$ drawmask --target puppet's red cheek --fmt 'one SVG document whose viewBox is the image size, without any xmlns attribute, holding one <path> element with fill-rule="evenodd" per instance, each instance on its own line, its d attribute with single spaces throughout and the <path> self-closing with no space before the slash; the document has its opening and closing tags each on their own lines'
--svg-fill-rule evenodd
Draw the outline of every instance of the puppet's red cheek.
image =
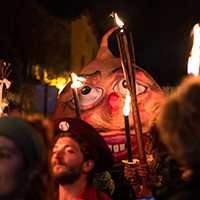
<svg viewBox="0 0 200 200">
<path fill-rule="evenodd" d="M 121 109 L 121 98 L 118 93 L 115 92 L 111 93 L 108 97 L 108 105 L 112 112 L 115 112 L 119 110 L 120 107 Z"/>
</svg>

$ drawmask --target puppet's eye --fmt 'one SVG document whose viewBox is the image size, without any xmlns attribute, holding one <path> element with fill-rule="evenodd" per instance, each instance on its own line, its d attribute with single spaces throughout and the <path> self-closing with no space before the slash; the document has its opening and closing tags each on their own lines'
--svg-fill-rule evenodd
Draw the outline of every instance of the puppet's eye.
<svg viewBox="0 0 200 200">
<path fill-rule="evenodd" d="M 138 95 L 143 93 L 146 92 L 147 87 L 144 86 L 137 83 L 136 84 L 136 94 Z"/>
<path fill-rule="evenodd" d="M 88 86 L 84 86 L 81 90 L 81 92 L 79 94 L 79 104 L 83 106 L 90 105 L 92 104 L 102 96 L 103 92 L 103 90 L 99 88 Z"/>
<path fill-rule="evenodd" d="M 120 80 L 119 80 L 114 87 L 114 91 L 118 93 L 123 96 L 126 96 L 127 92 L 127 86 L 125 78 L 124 78 Z"/>
<path fill-rule="evenodd" d="M 125 96 L 126 96 L 127 92 L 127 86 L 125 78 L 124 78 L 119 81 L 117 83 L 114 87 L 114 90 L 120 94 L 120 95 Z M 147 88 L 144 86 L 140 84 L 136 83 L 136 93 L 137 95 L 141 94 L 145 92 Z"/>
</svg>

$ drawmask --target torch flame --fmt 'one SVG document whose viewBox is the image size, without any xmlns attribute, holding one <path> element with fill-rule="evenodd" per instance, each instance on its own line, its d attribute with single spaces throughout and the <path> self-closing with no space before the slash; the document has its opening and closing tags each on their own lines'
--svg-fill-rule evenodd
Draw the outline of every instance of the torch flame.
<svg viewBox="0 0 200 200">
<path fill-rule="evenodd" d="M 7 108 L 8 104 L 6 101 L 8 100 L 3 99 L 0 107 L 0 117 L 2 115 L 5 108 L 6 106 Z"/>
<path fill-rule="evenodd" d="M 72 81 L 71 88 L 76 88 L 74 87 L 78 88 L 83 86 L 86 80 L 87 79 L 81 78 L 83 77 L 79 77 L 74 73 L 71 74 Z"/>
<path fill-rule="evenodd" d="M 117 14 L 118 13 L 114 13 L 114 15 L 116 22 L 118 25 L 118 26 L 122 28 L 124 25 L 124 24 L 119 18 Z"/>
<path fill-rule="evenodd" d="M 193 74 L 197 77 L 199 73 L 200 57 L 200 29 L 199 24 L 196 24 L 193 28 L 193 46 L 190 54 L 192 55 L 188 58 L 188 60 L 187 73 L 189 74 Z"/>
<path fill-rule="evenodd" d="M 127 93 L 124 107 L 123 108 L 123 114 L 126 116 L 128 116 L 130 112 L 130 108 L 129 105 L 131 101 L 130 93 L 128 89 L 127 92 Z"/>
</svg>

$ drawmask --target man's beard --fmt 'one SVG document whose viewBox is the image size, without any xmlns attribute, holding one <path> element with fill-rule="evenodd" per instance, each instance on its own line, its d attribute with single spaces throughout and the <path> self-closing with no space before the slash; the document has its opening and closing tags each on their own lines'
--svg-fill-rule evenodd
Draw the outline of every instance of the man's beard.
<svg viewBox="0 0 200 200">
<path fill-rule="evenodd" d="M 53 171 L 53 176 L 56 182 L 62 185 L 72 184 L 73 183 L 79 179 L 82 173 L 82 165 L 71 167 L 69 167 L 65 164 L 61 164 L 64 165 L 66 167 L 66 171 L 58 172 L 60 173 L 54 173 Z"/>
</svg>

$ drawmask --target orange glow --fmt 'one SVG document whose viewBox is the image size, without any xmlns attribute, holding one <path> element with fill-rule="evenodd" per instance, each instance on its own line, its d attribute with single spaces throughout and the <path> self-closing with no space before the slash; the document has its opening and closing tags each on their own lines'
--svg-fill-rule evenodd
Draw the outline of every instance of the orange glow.
<svg viewBox="0 0 200 200">
<path fill-rule="evenodd" d="M 48 79 L 46 70 L 44 70 L 44 79 L 45 83 L 47 83 L 52 86 L 55 86 L 59 89 L 58 94 L 60 94 L 64 88 L 66 86 L 67 82 L 66 78 L 62 77 L 58 77 L 54 79 Z"/>
<path fill-rule="evenodd" d="M 79 77 L 74 73 L 71 74 L 72 80 L 71 88 L 78 88 L 83 86 L 86 80 L 87 79 L 81 78 L 83 77 Z"/>
<path fill-rule="evenodd" d="M 123 114 L 126 116 L 128 116 L 130 112 L 130 105 L 129 107 L 131 100 L 130 93 L 128 89 L 127 92 L 127 93 L 124 107 L 123 108 Z"/>
<path fill-rule="evenodd" d="M 56 86 L 59 90 L 59 94 L 60 94 L 66 85 L 67 84 L 67 80 L 63 77 L 58 77 L 55 79 L 50 80 L 50 81 L 49 85 L 54 86 Z"/>
<path fill-rule="evenodd" d="M 124 25 L 124 24 L 119 18 L 117 14 L 118 13 L 114 13 L 114 15 L 116 22 L 117 23 L 119 27 L 123 27 Z"/>
<path fill-rule="evenodd" d="M 8 106 L 7 100 L 3 99 L 0 107 L 0 117 L 2 115 L 5 108 L 6 107 Z M 5 101 L 6 101 L 6 102 L 5 103 Z"/>
<path fill-rule="evenodd" d="M 197 77 L 199 73 L 200 55 L 200 29 L 199 24 L 196 24 L 193 28 L 193 45 L 192 49 L 190 53 L 191 56 L 188 59 L 187 73 L 190 74 L 192 74 L 196 76 Z"/>
</svg>

